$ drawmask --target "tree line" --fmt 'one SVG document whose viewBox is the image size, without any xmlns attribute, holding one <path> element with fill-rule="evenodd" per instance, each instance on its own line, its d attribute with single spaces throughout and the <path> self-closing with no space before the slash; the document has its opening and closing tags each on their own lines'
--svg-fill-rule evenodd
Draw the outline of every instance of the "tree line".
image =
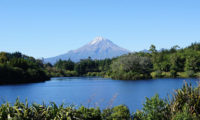
<svg viewBox="0 0 200 120">
<path fill-rule="evenodd" d="M 0 84 L 18 83 L 35 82 L 43 81 L 47 80 L 51 77 L 61 77 L 84 76 L 95 76 L 108 77 L 114 79 L 127 80 L 150 79 L 154 78 L 173 77 L 200 77 L 200 43 L 193 43 L 189 46 L 184 48 L 180 48 L 177 46 L 173 46 L 172 48 L 168 49 L 157 50 L 155 45 L 151 45 L 148 52 L 136 52 L 110 59 L 94 60 L 89 57 L 87 59 L 83 59 L 78 62 L 74 62 L 69 59 L 67 60 L 58 60 L 55 64 L 45 63 L 41 60 L 28 56 L 24 55 L 19 52 L 12 53 L 0 52 Z"/>
<path fill-rule="evenodd" d="M 60 60 L 56 62 L 53 66 L 48 68 L 52 76 L 96 76 L 109 77 L 115 79 L 129 80 L 146 79 L 156 78 L 169 77 L 185 77 L 183 78 L 192 77 L 200 77 L 200 43 L 192 43 L 191 45 L 185 48 L 179 48 L 178 46 L 174 46 L 170 49 L 157 50 L 155 45 L 151 45 L 148 52 L 139 52 L 131 53 L 124 55 L 111 59 L 97 60 L 93 60 L 89 57 L 90 58 L 82 60 L 76 63 L 70 60 Z"/>
<path fill-rule="evenodd" d="M 49 64 L 51 63 L 46 63 L 49 65 L 46 68 L 48 72 L 49 70 L 49 75 L 53 77 L 54 76 L 63 76 L 67 77 L 78 76 L 105 76 L 106 74 L 110 69 L 110 65 L 112 61 L 112 59 L 96 60 L 92 60 L 89 56 L 88 59 L 83 59 L 76 63 L 70 60 L 71 59 L 65 60 L 59 60 L 53 65 Z"/>
</svg>

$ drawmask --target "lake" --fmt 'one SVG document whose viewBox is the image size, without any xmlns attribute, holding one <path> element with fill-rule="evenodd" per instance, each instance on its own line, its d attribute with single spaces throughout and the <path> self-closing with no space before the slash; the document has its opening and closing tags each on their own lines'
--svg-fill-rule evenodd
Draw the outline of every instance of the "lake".
<svg viewBox="0 0 200 120">
<path fill-rule="evenodd" d="M 9 101 L 12 105 L 15 101 L 18 96 L 23 102 L 27 98 L 30 103 L 36 102 L 41 104 L 43 102 L 48 103 L 52 101 L 58 104 L 64 103 L 67 105 L 73 104 L 78 105 L 83 105 L 87 107 L 94 107 L 99 106 L 100 108 L 104 108 L 117 105 L 123 104 L 127 105 L 132 112 L 136 111 L 136 109 L 141 109 L 142 105 L 145 101 L 145 97 L 151 97 L 158 93 L 161 98 L 165 98 L 170 94 L 177 88 L 181 88 L 185 81 L 190 82 L 195 86 L 197 85 L 198 79 L 186 78 L 188 79 L 164 79 L 140 80 L 132 81 L 114 80 L 106 78 L 90 77 L 60 77 L 56 78 L 51 78 L 51 80 L 43 83 L 38 83 L 15 85 L 6 85 L 0 86 L 0 98 L 1 96 L 0 102 Z"/>
</svg>

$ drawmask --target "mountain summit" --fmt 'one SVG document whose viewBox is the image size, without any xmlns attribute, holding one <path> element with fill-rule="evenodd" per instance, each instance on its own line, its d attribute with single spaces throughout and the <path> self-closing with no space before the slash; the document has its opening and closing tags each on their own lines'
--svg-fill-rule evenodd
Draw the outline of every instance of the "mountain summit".
<svg viewBox="0 0 200 120">
<path fill-rule="evenodd" d="M 89 43 L 92 45 L 97 44 L 104 41 L 109 41 L 109 40 L 102 37 L 97 37 L 92 41 Z"/>
<path fill-rule="evenodd" d="M 108 39 L 101 37 L 96 37 L 95 39 L 82 47 L 76 50 L 69 51 L 68 53 L 64 54 L 54 57 L 45 59 L 44 61 L 47 62 L 53 63 L 53 64 L 60 59 L 62 60 L 66 60 L 70 59 L 76 62 L 81 60 L 79 59 L 85 59 L 89 57 L 91 57 L 93 59 L 101 59 L 117 57 L 118 56 L 129 53 L 130 51 L 127 50 L 118 46 Z"/>
</svg>

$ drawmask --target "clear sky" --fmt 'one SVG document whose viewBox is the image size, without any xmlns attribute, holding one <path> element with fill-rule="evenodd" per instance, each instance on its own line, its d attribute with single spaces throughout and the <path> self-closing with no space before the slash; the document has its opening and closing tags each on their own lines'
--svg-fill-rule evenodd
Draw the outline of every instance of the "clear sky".
<svg viewBox="0 0 200 120">
<path fill-rule="evenodd" d="M 154 44 L 158 49 L 163 48 L 169 48 L 175 45 L 179 45 L 181 48 L 189 45 L 193 42 L 200 42 L 200 0 L 0 0 L 0 51 L 5 51 L 10 52 L 19 51 L 23 53 L 38 58 L 45 57 L 50 57 L 65 53 L 72 49 L 76 49 L 92 40 L 97 36 L 102 36 L 109 39 L 118 45 L 132 51 L 137 51 L 145 49 L 149 49 L 150 44 Z"/>
</svg>

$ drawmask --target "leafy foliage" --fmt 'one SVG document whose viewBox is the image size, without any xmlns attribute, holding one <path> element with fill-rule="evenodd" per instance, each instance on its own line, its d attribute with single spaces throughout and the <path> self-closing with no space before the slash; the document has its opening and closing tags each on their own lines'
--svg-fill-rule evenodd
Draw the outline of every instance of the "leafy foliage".
<svg viewBox="0 0 200 120">
<path fill-rule="evenodd" d="M 200 85 L 194 88 L 193 88 L 191 84 L 187 85 L 189 84 L 185 83 L 182 88 L 175 91 L 175 95 L 174 93 L 172 99 L 167 100 L 163 100 L 158 97 L 158 95 L 156 95 L 150 99 L 146 97 L 146 101 L 142 110 L 135 112 L 134 115 L 133 114 L 135 120 L 199 120 L 200 118 L 200 93 Z"/>
<path fill-rule="evenodd" d="M 146 101 L 144 105 L 143 110 L 142 112 L 137 111 L 135 115 L 135 117 L 143 120 L 168 120 L 170 117 L 170 109 L 169 104 L 165 101 L 159 98 L 159 97 L 156 93 L 156 95 L 151 98 L 152 99 L 146 98 Z"/>
<path fill-rule="evenodd" d="M 37 60 L 31 57 L 23 55 L 22 54 L 18 52 L 14 53 L 9 53 L 1 52 L 0 55 L 0 84 L 11 84 L 22 83 L 39 82 L 44 81 L 49 79 L 49 78 L 44 69 L 44 68 L 43 64 L 41 60 Z"/>
<path fill-rule="evenodd" d="M 127 107 L 122 105 L 114 107 L 111 111 L 111 115 L 110 113 L 109 116 L 104 116 L 105 114 L 104 110 L 102 113 L 101 110 L 98 108 L 87 108 L 83 106 L 82 106 L 77 109 L 76 110 L 75 106 L 69 106 L 65 107 L 63 103 L 59 106 L 58 106 L 53 102 L 51 102 L 48 106 L 44 104 L 42 105 L 34 103 L 31 105 L 28 104 L 27 99 L 25 103 L 25 104 L 17 99 L 14 105 L 12 106 L 8 103 L 2 104 L 0 107 L 0 119 L 3 120 L 9 119 L 14 120 L 47 120 L 51 119 L 58 120 L 101 120 L 105 119 L 110 120 L 108 119 L 115 120 L 126 120 L 130 118 L 130 113 Z M 106 108 L 105 111 L 107 110 Z"/>
<path fill-rule="evenodd" d="M 113 74 L 112 73 L 112 78 L 117 79 L 131 79 L 135 80 L 136 79 L 149 78 L 151 72 L 152 66 L 151 60 L 147 57 L 144 57 L 132 54 L 132 55 L 123 56 L 118 59 L 115 62 L 114 60 L 111 66 Z"/>
<path fill-rule="evenodd" d="M 67 60 L 60 60 L 56 62 L 53 66 L 47 66 L 46 68 L 50 76 L 55 77 L 61 76 L 65 77 L 78 76 L 104 76 L 109 73 L 108 72 L 110 69 L 110 65 L 112 61 L 111 59 L 97 60 L 93 60 L 89 57 L 88 59 L 83 59 L 80 61 L 76 63 L 70 60 L 70 59 L 66 61 Z"/>
</svg>

